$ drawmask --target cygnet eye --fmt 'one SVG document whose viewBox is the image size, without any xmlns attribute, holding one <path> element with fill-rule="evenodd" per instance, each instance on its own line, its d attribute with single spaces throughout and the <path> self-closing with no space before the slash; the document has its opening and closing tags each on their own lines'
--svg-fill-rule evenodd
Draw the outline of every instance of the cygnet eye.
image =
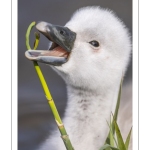
<svg viewBox="0 0 150 150">
<path fill-rule="evenodd" d="M 89 42 L 92 46 L 97 47 L 99 47 L 99 42 L 98 42 L 94 40 Z"/>
</svg>

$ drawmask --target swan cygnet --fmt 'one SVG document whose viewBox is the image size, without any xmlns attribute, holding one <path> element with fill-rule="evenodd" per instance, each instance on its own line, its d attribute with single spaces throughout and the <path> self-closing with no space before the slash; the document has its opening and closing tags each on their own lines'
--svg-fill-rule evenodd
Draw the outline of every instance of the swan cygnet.
<svg viewBox="0 0 150 150">
<path fill-rule="evenodd" d="M 30 60 L 35 60 L 50 65 L 66 82 L 68 99 L 63 122 L 75 150 L 98 150 L 104 143 L 108 134 L 109 128 L 106 121 L 110 121 L 111 112 L 114 112 L 116 104 L 120 82 L 122 77 L 125 73 L 130 59 L 131 47 L 130 36 L 128 30 L 122 21 L 110 10 L 95 6 L 91 7 L 85 7 L 80 9 L 75 12 L 70 20 L 64 27 L 44 22 L 39 22 L 35 27 L 51 41 L 51 45 L 49 51 L 41 50 L 36 51 L 32 50 L 26 51 L 25 55 Z M 40 150 L 65 150 L 65 147 L 58 130 L 57 130 L 50 135 L 40 148 Z"/>
</svg>

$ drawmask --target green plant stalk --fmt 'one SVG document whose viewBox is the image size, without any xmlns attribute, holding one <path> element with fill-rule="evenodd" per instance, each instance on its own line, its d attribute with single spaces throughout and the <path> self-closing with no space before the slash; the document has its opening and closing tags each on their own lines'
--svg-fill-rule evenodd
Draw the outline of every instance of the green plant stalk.
<svg viewBox="0 0 150 150">
<path fill-rule="evenodd" d="M 36 32 L 35 33 L 35 37 L 34 48 L 32 49 L 36 50 L 38 46 L 40 37 L 40 34 Z"/>
<path fill-rule="evenodd" d="M 123 78 L 123 76 L 120 83 L 120 86 L 118 96 L 117 102 L 114 115 L 113 118 L 116 122 L 117 120 L 118 114 L 120 103 L 122 90 Z M 113 126 L 113 128 L 114 128 L 114 127 Z"/>
<path fill-rule="evenodd" d="M 64 126 L 62 122 L 56 107 L 52 97 L 50 93 L 49 89 L 43 75 L 41 70 L 37 62 L 35 61 L 33 61 L 34 66 L 39 78 L 45 94 L 49 105 L 51 109 L 56 122 L 59 130 L 61 134 L 62 139 L 65 145 L 67 150 L 74 150 L 70 140 L 68 136 Z M 35 26 L 36 22 L 32 22 L 29 26 L 26 33 L 26 46 L 28 50 L 31 49 L 29 42 L 29 38 L 31 29 Z M 36 33 L 35 34 L 36 39 L 34 45 L 34 49 L 36 49 L 38 45 L 40 36 L 38 35 L 40 34 Z"/>
<path fill-rule="evenodd" d="M 117 139 L 116 141 L 115 136 L 112 130 L 112 126 L 113 122 L 109 124 L 107 120 L 107 123 L 109 127 L 110 131 L 109 130 L 109 134 L 112 134 L 109 136 L 110 140 L 109 145 L 111 146 L 115 146 L 115 143 L 118 148 Z M 106 144 L 108 144 L 107 142 Z"/>
<path fill-rule="evenodd" d="M 113 121 L 115 128 L 116 135 L 118 143 L 118 148 L 121 150 L 127 150 L 124 143 L 123 138 L 120 131 L 119 127 L 115 119 L 113 119 Z"/>
<path fill-rule="evenodd" d="M 127 150 L 128 150 L 128 147 L 130 143 L 130 139 L 132 130 L 132 128 L 131 126 L 130 132 L 129 132 L 125 142 L 125 146 Z"/>
<path fill-rule="evenodd" d="M 108 144 L 106 144 L 99 149 L 101 150 L 105 150 L 109 148 L 109 149 L 114 150 L 119 150 L 119 149 Z"/>
<path fill-rule="evenodd" d="M 109 133 L 110 143 L 111 146 L 114 146 L 114 139 L 115 141 L 114 135 L 112 130 L 112 126 L 111 119 L 110 117 L 110 123 L 109 127 L 110 129 Z"/>
<path fill-rule="evenodd" d="M 123 77 L 122 78 L 120 84 L 119 91 L 118 92 L 118 96 L 116 106 L 113 118 L 111 125 L 112 134 L 110 130 L 109 133 L 105 142 L 105 145 L 107 143 L 108 144 L 112 144 L 113 147 L 113 135 L 115 132 L 115 128 L 113 122 L 113 120 L 117 121 L 117 118 L 120 104 L 121 94 L 122 89 Z M 107 142 L 108 140 L 109 142 L 110 143 Z"/>
</svg>

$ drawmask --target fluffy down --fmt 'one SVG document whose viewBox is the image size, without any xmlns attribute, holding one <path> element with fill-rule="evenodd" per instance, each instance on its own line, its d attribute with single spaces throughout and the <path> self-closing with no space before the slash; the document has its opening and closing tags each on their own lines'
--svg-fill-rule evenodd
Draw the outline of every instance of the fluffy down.
<svg viewBox="0 0 150 150">
<path fill-rule="evenodd" d="M 76 39 L 71 53 L 68 62 L 60 66 L 52 66 L 55 71 L 63 78 L 66 83 L 67 89 L 68 99 L 67 106 L 65 112 L 65 116 L 63 120 L 65 126 L 73 145 L 75 150 L 98 150 L 104 143 L 109 129 L 106 120 L 109 121 L 111 112 L 114 112 L 115 107 L 118 93 L 119 85 L 122 77 L 125 73 L 127 68 L 130 56 L 131 47 L 130 38 L 128 31 L 124 24 L 112 11 L 98 7 L 85 7 L 76 11 L 70 20 L 65 26 L 69 28 L 72 31 L 76 33 Z M 55 130 L 40 147 L 40 150 L 65 150 L 65 147 L 60 136 L 58 129 Z M 97 41 L 99 44 L 98 48 L 90 44 L 91 41 Z"/>
</svg>

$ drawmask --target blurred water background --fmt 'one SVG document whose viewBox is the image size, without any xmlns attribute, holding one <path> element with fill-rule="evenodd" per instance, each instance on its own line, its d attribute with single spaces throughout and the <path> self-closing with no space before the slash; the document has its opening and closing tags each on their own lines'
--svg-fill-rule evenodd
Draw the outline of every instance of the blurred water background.
<svg viewBox="0 0 150 150">
<path fill-rule="evenodd" d="M 18 150 L 36 150 L 41 143 L 48 135 L 54 129 L 55 123 L 52 116 L 51 110 L 50 110 L 45 97 L 38 78 L 32 63 L 26 59 L 24 54 L 26 50 L 25 41 L 25 36 L 26 30 L 29 24 L 33 21 L 45 21 L 49 22 L 53 24 L 64 25 L 70 18 L 74 11 L 83 6 L 88 6 L 97 5 L 102 7 L 111 9 L 116 12 L 119 18 L 121 18 L 128 28 L 132 37 L 132 0 L 69 0 L 23 0 L 18 0 Z M 64 82 L 50 67 L 43 64 L 40 64 L 42 70 L 49 87 L 52 95 L 57 107 L 62 118 L 66 104 L 66 90 Z M 128 71 L 126 75 L 124 83 L 124 87 L 127 87 L 123 96 L 127 96 L 131 101 L 132 89 L 132 61 L 131 59 Z M 38 49 L 48 49 L 48 41 L 45 37 L 41 35 L 40 43 Z M 35 30 L 31 34 L 31 40 L 31 46 L 35 38 L 33 34 Z"/>
</svg>

